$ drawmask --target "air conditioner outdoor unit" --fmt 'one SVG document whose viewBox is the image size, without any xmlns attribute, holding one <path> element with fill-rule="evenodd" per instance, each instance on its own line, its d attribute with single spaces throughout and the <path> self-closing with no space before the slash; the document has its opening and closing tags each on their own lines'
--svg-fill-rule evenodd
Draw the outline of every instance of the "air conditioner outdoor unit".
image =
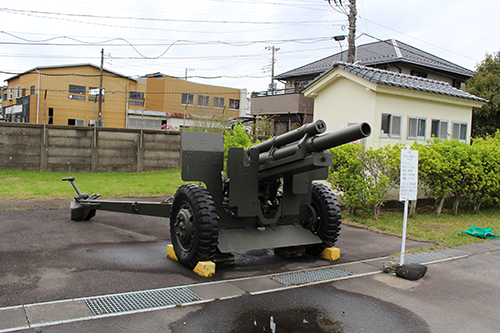
<svg viewBox="0 0 500 333">
<path fill-rule="evenodd" d="M 102 121 L 94 120 L 88 120 L 88 126 L 92 126 L 103 127 L 104 122 L 101 120 Z"/>
</svg>

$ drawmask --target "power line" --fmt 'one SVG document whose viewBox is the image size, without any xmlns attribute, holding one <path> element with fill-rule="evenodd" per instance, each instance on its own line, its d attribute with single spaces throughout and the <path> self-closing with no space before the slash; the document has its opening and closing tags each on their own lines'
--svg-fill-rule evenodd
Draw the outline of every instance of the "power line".
<svg viewBox="0 0 500 333">
<path fill-rule="evenodd" d="M 228 24 L 244 24 L 267 25 L 301 24 L 321 24 L 339 22 L 337 21 L 318 21 L 314 20 L 306 21 L 280 21 L 276 22 L 268 21 L 244 21 L 214 20 L 203 20 L 181 19 L 150 18 L 136 17 L 126 17 L 103 15 L 78 14 L 41 11 L 0 8 L 0 11 L 3 11 L 13 13 L 27 13 L 49 15 L 92 18 L 107 19 L 130 20 L 152 21 L 169 22 L 199 23 Z"/>
<path fill-rule="evenodd" d="M 125 29 L 149 30 L 178 32 L 183 33 L 196 33 L 209 34 L 218 33 L 216 34 L 225 33 L 240 33 L 261 31 L 286 27 L 305 24 L 315 23 L 314 21 L 292 22 L 281 24 L 281 27 L 274 27 L 257 29 L 232 31 L 226 29 L 218 31 L 215 31 L 207 29 L 195 31 L 193 30 L 184 30 L 168 28 L 148 27 L 129 26 L 109 24 L 108 23 L 98 22 L 81 21 L 57 16 L 55 17 L 45 16 L 38 14 L 32 14 L 36 11 L 30 11 L 10 10 L 6 8 L 0 8 L 0 10 L 9 13 L 34 17 L 45 19 L 52 19 L 76 23 L 109 27 Z M 93 15 L 73 14 L 69 14 L 51 13 L 55 15 L 91 16 L 94 18 L 106 18 L 106 16 L 101 17 Z M 210 21 L 197 20 L 196 23 L 210 23 Z M 242 21 L 238 24 L 244 24 Z M 187 20 L 186 23 L 190 23 Z"/>
</svg>

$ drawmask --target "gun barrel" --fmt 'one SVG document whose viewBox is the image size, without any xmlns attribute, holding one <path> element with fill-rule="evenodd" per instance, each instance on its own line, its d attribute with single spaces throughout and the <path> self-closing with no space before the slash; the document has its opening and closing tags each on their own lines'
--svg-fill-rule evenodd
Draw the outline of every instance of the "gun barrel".
<svg viewBox="0 0 500 333">
<path fill-rule="evenodd" d="M 275 137 L 269 140 L 250 147 L 247 149 L 247 153 L 251 149 L 257 149 L 261 153 L 271 150 L 271 148 L 278 148 L 301 139 L 306 135 L 313 136 L 320 134 L 326 131 L 326 123 L 322 120 L 318 120 L 312 123 L 306 124 L 294 130 Z"/>
<path fill-rule="evenodd" d="M 371 128 L 369 124 L 365 122 L 363 122 L 356 125 L 348 127 L 338 131 L 319 136 L 313 138 L 311 143 L 313 151 L 321 151 L 325 150 L 367 137 L 371 134 Z"/>
<path fill-rule="evenodd" d="M 320 136 L 315 136 L 303 143 L 305 146 L 308 153 L 315 152 L 319 152 L 367 137 L 371 134 L 371 128 L 369 124 L 365 122 L 353 126 Z M 288 146 L 280 148 L 273 152 L 264 152 L 259 155 L 259 164 L 263 164 L 272 156 L 275 161 L 295 154 L 299 148 L 298 144 Z"/>
</svg>

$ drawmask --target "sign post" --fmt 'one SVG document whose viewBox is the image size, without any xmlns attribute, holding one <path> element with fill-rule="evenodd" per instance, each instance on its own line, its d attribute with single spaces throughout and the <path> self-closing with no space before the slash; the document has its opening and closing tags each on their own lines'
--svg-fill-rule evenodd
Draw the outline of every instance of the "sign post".
<svg viewBox="0 0 500 333">
<path fill-rule="evenodd" d="M 400 186 L 399 200 L 404 202 L 404 215 L 402 239 L 400 262 L 400 266 L 404 264 L 404 259 L 406 235 L 407 224 L 408 208 L 409 200 L 417 200 L 418 184 L 418 151 L 407 149 L 402 149 L 401 152 Z"/>
</svg>

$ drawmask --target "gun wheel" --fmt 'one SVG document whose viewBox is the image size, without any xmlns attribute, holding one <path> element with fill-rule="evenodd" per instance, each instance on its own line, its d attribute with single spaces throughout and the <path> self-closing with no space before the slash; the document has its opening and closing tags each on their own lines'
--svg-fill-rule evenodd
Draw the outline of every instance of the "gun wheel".
<svg viewBox="0 0 500 333">
<path fill-rule="evenodd" d="M 172 244 L 178 260 L 184 265 L 190 268 L 194 268 L 199 261 L 208 260 L 212 260 L 217 248 L 218 232 L 218 218 L 214 202 L 210 194 L 204 187 L 194 184 L 187 184 L 180 187 L 175 194 L 170 216 L 170 231 Z"/>
<path fill-rule="evenodd" d="M 341 227 L 341 217 L 339 205 L 333 192 L 322 184 L 312 183 L 312 191 L 311 204 L 309 207 L 309 217 L 307 227 L 316 235 L 318 235 L 323 242 L 320 244 L 306 245 L 306 251 L 308 254 L 319 255 L 325 248 L 333 246 L 337 242 Z"/>
</svg>

